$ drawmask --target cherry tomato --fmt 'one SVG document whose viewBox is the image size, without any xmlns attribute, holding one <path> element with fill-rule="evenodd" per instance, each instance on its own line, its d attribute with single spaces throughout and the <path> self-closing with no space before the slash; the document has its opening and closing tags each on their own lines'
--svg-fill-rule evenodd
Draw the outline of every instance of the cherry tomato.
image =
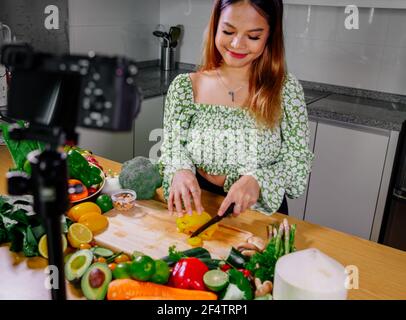
<svg viewBox="0 0 406 320">
<path fill-rule="evenodd" d="M 225 272 L 230 269 L 231 269 L 231 266 L 229 264 L 226 264 L 222 265 L 220 269 Z"/>
<path fill-rule="evenodd" d="M 130 261 L 130 259 L 126 254 L 122 254 L 118 256 L 117 256 L 114 261 L 116 262 L 114 263 L 119 263 L 126 262 Z"/>
<path fill-rule="evenodd" d="M 106 259 L 103 257 L 99 257 L 98 259 L 97 257 L 97 262 L 104 263 L 106 263 Z"/>
<path fill-rule="evenodd" d="M 115 267 L 116 269 L 117 264 L 115 263 L 111 263 L 109 264 L 108 265 L 109 269 L 112 271 L 114 271 Z"/>
<path fill-rule="evenodd" d="M 80 243 L 80 248 L 81 250 L 86 249 L 90 249 L 91 247 L 91 245 L 87 243 L 82 243 L 81 245 Z"/>
<path fill-rule="evenodd" d="M 250 271 L 246 269 L 238 269 L 238 271 L 242 272 L 245 277 L 247 278 L 251 278 L 251 276 L 252 276 Z"/>
</svg>

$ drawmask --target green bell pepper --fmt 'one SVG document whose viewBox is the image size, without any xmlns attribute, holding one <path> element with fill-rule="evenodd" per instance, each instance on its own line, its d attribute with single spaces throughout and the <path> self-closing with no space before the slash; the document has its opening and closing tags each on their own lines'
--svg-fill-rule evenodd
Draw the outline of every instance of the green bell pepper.
<svg viewBox="0 0 406 320">
<path fill-rule="evenodd" d="M 79 151 L 73 149 L 68 152 L 68 159 L 67 157 L 69 174 L 71 178 L 78 179 L 88 188 L 94 185 L 100 184 L 102 182 L 102 178 L 100 174 L 100 169 L 93 166 L 89 165 L 88 161 L 79 153 Z"/>
</svg>

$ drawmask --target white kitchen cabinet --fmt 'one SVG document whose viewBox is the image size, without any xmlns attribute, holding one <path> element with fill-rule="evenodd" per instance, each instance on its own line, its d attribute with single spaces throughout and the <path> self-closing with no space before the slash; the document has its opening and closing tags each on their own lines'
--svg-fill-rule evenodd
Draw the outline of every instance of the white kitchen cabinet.
<svg viewBox="0 0 406 320">
<path fill-rule="evenodd" d="M 301 220 L 305 219 L 304 218 L 307 194 L 307 189 L 306 187 L 306 191 L 301 197 L 294 199 L 287 199 L 288 205 L 289 215 Z M 317 122 L 315 121 L 309 121 L 310 134 L 309 141 L 309 149 L 313 151 L 314 150 L 314 146 L 317 128 Z"/>
<path fill-rule="evenodd" d="M 305 220 L 368 239 L 370 238 L 385 160 L 389 137 L 389 132 L 384 130 L 353 126 L 336 123 L 330 124 L 319 122 L 317 128 L 317 135 L 314 149 L 315 155 L 312 172 L 309 182 L 305 215 Z"/>
<path fill-rule="evenodd" d="M 79 146 L 83 148 L 91 150 L 95 154 L 122 163 L 133 158 L 135 156 L 142 156 L 149 157 L 154 151 L 154 149 L 159 148 L 162 135 L 163 111 L 163 105 L 164 97 L 161 96 L 143 100 L 140 112 L 134 122 L 132 131 L 123 133 L 109 132 L 81 128 L 77 129 L 80 135 Z M 152 158 L 156 158 L 154 155 Z"/>
<path fill-rule="evenodd" d="M 162 142 L 164 100 L 165 96 L 160 96 L 148 99 L 143 101 L 140 113 L 136 119 L 134 129 L 134 156 L 144 156 L 155 160 L 160 157 L 158 152 Z"/>
<path fill-rule="evenodd" d="M 133 158 L 133 132 L 109 132 L 82 128 L 78 128 L 79 138 L 79 146 L 85 149 L 91 150 L 95 154 L 121 163 Z"/>
</svg>

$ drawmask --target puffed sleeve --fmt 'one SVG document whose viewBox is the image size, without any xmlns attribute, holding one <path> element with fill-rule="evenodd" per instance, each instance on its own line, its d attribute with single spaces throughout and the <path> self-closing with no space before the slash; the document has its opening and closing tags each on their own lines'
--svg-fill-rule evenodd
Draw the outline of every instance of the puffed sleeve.
<svg viewBox="0 0 406 320">
<path fill-rule="evenodd" d="M 282 140 L 280 152 L 275 162 L 271 164 L 263 166 L 260 165 L 251 172 L 247 173 L 253 176 L 258 182 L 260 186 L 260 197 L 257 204 L 261 207 L 266 209 L 266 213 L 274 213 L 280 208 L 285 192 L 289 198 L 296 198 L 305 193 L 308 175 L 311 171 L 311 167 L 314 156 L 309 149 L 309 125 L 303 89 L 300 83 L 292 74 L 288 74 L 285 83 L 283 91 L 283 114 L 281 124 L 281 138 Z"/>
<path fill-rule="evenodd" d="M 163 142 L 160 149 L 161 155 L 158 161 L 163 182 L 162 185 L 166 201 L 169 196 L 169 191 L 173 177 L 176 171 L 183 169 L 189 169 L 195 174 L 196 170 L 194 164 L 186 147 L 187 139 L 186 139 L 191 119 L 194 113 L 194 107 L 191 94 L 185 78 L 188 74 L 181 74 L 176 77 L 169 86 L 165 102 L 163 126 Z"/>
</svg>

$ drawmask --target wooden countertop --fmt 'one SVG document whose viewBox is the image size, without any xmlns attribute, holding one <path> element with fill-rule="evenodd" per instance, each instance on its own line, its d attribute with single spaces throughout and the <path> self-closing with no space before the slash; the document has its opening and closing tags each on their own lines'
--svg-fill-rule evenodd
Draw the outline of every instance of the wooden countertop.
<svg viewBox="0 0 406 320">
<path fill-rule="evenodd" d="M 354 266 L 358 268 L 359 274 L 359 289 L 349 289 L 349 299 L 406 299 L 406 252 L 401 251 L 321 226 L 296 219 L 288 216 L 289 223 L 297 223 L 297 232 L 296 245 L 299 250 L 312 247 L 317 248 L 326 254 L 335 259 L 345 266 Z M 0 249 L 0 299 L 10 298 L 21 299 L 44 299 L 48 297 L 48 293 L 43 285 L 45 277 L 43 269 L 47 262 L 40 258 L 28 259 L 16 254 L 10 254 L 7 246 L 3 245 Z M 266 227 L 271 223 L 280 222 L 286 216 L 279 214 L 275 214 L 270 217 L 255 211 L 248 211 L 236 218 L 230 219 L 229 224 L 236 227 L 249 231 L 261 237 L 266 237 Z M 11 160 L 5 147 L 0 145 L 0 194 L 6 194 L 6 183 L 4 175 L 11 165 Z M 223 198 L 219 196 L 203 191 L 202 201 L 207 212 L 216 212 Z M 106 169 L 111 169 L 117 172 L 121 171 L 121 164 L 105 159 L 99 158 L 101 165 Z M 79 292 L 69 288 L 69 297 L 74 298 L 80 298 Z M 156 201 L 163 201 L 162 190 L 158 189 Z"/>
</svg>

